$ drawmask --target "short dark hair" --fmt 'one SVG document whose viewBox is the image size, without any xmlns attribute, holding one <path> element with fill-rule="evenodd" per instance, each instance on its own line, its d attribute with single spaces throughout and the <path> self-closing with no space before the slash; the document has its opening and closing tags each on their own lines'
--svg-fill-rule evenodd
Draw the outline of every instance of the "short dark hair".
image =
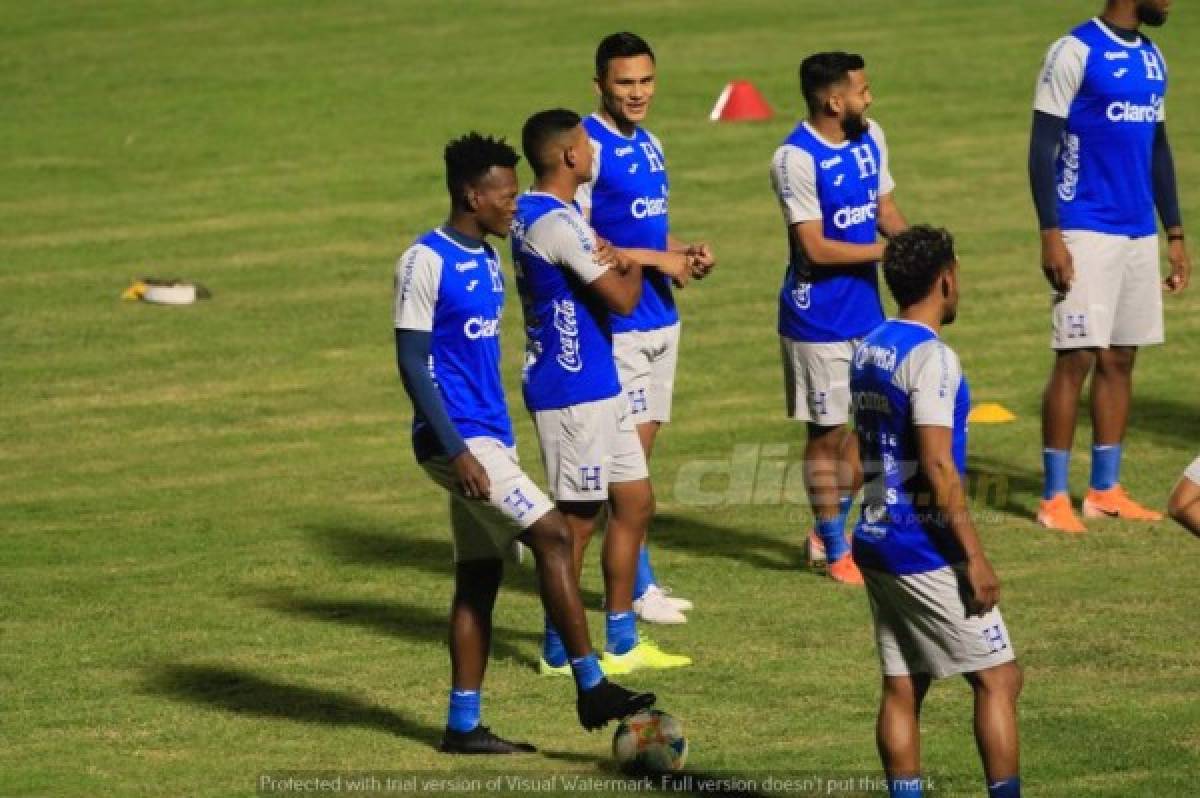
<svg viewBox="0 0 1200 798">
<path fill-rule="evenodd" d="M 891 238 L 886 246 L 883 261 L 883 273 L 888 287 L 900 308 L 906 308 L 927 297 L 938 277 L 956 260 L 953 237 L 947 230 L 926 225 L 917 225 Z"/>
<path fill-rule="evenodd" d="M 822 103 L 821 93 L 829 87 L 846 79 L 848 72 L 865 69 L 865 62 L 861 55 L 839 51 L 815 53 L 805 58 L 801 63 L 799 71 L 802 92 L 810 113 L 815 114 L 820 110 Z"/>
<path fill-rule="evenodd" d="M 651 60 L 655 62 L 655 56 L 649 44 L 642 38 L 636 34 L 629 32 L 618 32 L 605 37 L 598 45 L 595 56 L 595 73 L 597 78 L 604 78 L 607 72 L 609 63 L 612 59 L 645 55 L 649 56 Z"/>
<path fill-rule="evenodd" d="M 461 208 L 466 207 L 465 189 L 481 179 L 493 167 L 514 168 L 521 158 L 504 139 L 485 136 L 473 131 L 448 143 L 443 151 L 446 169 L 446 182 L 454 207 Z"/>
<path fill-rule="evenodd" d="M 548 171 L 551 165 L 546 152 L 548 145 L 561 135 L 572 130 L 581 123 L 581 117 L 575 112 L 561 108 L 541 111 L 530 116 L 525 123 L 522 130 L 522 149 L 535 175 L 539 178 Z"/>
</svg>

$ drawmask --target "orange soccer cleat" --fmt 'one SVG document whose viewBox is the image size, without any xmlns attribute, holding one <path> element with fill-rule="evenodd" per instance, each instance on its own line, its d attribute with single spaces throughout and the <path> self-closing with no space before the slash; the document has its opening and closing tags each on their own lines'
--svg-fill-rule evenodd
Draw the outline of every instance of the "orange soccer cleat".
<svg viewBox="0 0 1200 798">
<path fill-rule="evenodd" d="M 1144 506 L 1131 499 L 1123 488 L 1118 483 L 1106 490 L 1089 489 L 1083 503 L 1083 513 L 1086 518 L 1099 518 L 1108 517 L 1139 521 L 1159 521 L 1163 519 L 1163 515 Z"/>
<path fill-rule="evenodd" d="M 1037 513 L 1037 520 L 1041 525 L 1050 529 L 1070 533 L 1082 533 L 1087 530 L 1074 511 L 1069 495 L 1065 493 L 1060 493 L 1049 499 L 1042 499 Z"/>
<path fill-rule="evenodd" d="M 844 584 L 855 585 L 864 585 L 864 580 L 862 574 L 852 558 L 851 554 L 847 553 L 837 560 L 828 565 L 828 574 L 833 580 Z"/>
</svg>

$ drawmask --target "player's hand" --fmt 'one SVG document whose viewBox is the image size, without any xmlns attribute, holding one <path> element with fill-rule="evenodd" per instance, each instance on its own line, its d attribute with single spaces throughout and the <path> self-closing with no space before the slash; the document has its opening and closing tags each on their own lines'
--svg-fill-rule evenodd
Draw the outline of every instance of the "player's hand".
<svg viewBox="0 0 1200 798">
<path fill-rule="evenodd" d="M 1045 275 L 1052 288 L 1061 296 L 1068 292 L 1074 279 L 1074 270 L 1073 259 L 1058 229 L 1043 230 L 1041 235 L 1042 243 L 1042 268 Z"/>
<path fill-rule="evenodd" d="M 490 494 L 490 481 L 486 471 L 480 463 L 469 450 L 465 450 L 450 461 L 461 491 L 467 498 L 482 500 L 487 499 Z"/>
<path fill-rule="evenodd" d="M 703 279 L 716 267 L 716 259 L 707 243 L 701 242 L 687 246 L 686 254 L 693 259 L 690 268 L 691 276 L 695 279 Z"/>
<path fill-rule="evenodd" d="M 971 614 L 982 616 L 991 610 L 998 602 L 1000 589 L 999 581 L 990 563 L 984 554 L 981 553 L 968 557 L 966 574 L 971 593 L 968 609 Z"/>
<path fill-rule="evenodd" d="M 596 241 L 597 245 L 595 255 L 596 262 L 602 267 L 616 270 L 623 274 L 628 270 L 622 259 L 618 250 L 607 240 L 597 236 Z"/>
<path fill-rule="evenodd" d="M 1168 293 L 1178 293 L 1186 289 L 1190 281 L 1191 264 L 1183 239 L 1171 240 L 1168 245 L 1167 258 L 1172 271 L 1164 281 L 1164 286 Z"/>
<path fill-rule="evenodd" d="M 692 278 L 696 260 L 696 256 L 686 252 L 664 252 L 659 255 L 656 267 L 660 272 L 670 277 L 674 286 L 682 290 Z"/>
</svg>

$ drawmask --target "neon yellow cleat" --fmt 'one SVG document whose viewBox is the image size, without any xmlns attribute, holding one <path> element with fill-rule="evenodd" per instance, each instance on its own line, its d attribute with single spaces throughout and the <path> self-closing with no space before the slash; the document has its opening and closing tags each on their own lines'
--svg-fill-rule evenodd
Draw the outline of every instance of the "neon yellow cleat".
<svg viewBox="0 0 1200 798">
<path fill-rule="evenodd" d="M 641 638 L 637 645 L 621 656 L 605 651 L 601 660 L 602 669 L 607 673 L 626 673 L 638 669 L 665 669 L 690 666 L 693 662 L 690 657 L 665 653 L 656 643 L 646 638 Z M 613 666 L 626 668 L 626 670 L 613 670 Z"/>
<path fill-rule="evenodd" d="M 537 669 L 540 675 L 572 676 L 572 670 L 569 662 L 557 667 L 548 663 L 543 657 L 539 657 Z M 620 662 L 611 662 L 602 656 L 600 666 L 602 672 L 605 676 L 624 675 L 631 672 L 632 668 Z"/>
</svg>

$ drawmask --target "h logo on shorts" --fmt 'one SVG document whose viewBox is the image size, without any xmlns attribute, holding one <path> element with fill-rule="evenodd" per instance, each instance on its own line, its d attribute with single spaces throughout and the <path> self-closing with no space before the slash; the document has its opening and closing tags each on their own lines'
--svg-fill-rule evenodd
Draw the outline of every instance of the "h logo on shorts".
<svg viewBox="0 0 1200 798">
<path fill-rule="evenodd" d="M 822 391 L 814 391 L 810 393 L 811 404 L 818 416 L 823 416 L 828 414 L 827 400 L 828 396 L 826 392 Z"/>
<path fill-rule="evenodd" d="M 630 405 L 630 412 L 633 414 L 645 413 L 648 409 L 648 402 L 646 397 L 644 388 L 640 388 L 635 390 L 627 392 Z"/>
<path fill-rule="evenodd" d="M 599 464 L 594 466 L 581 466 L 580 468 L 582 481 L 581 490 L 586 491 L 598 491 L 602 489 L 602 468 Z"/>
<path fill-rule="evenodd" d="M 989 647 L 991 653 L 996 653 L 1008 648 L 1008 643 L 1005 637 L 1003 629 L 999 624 L 984 628 L 982 634 L 985 642 Z"/>
<path fill-rule="evenodd" d="M 1067 339 L 1086 338 L 1088 334 L 1087 327 L 1087 319 L 1086 314 L 1070 314 L 1066 314 Z"/>
<path fill-rule="evenodd" d="M 511 509 L 516 519 L 521 520 L 525 514 L 534 508 L 533 502 L 527 497 L 523 493 L 518 487 L 511 492 L 504 498 L 503 503 Z"/>
</svg>

